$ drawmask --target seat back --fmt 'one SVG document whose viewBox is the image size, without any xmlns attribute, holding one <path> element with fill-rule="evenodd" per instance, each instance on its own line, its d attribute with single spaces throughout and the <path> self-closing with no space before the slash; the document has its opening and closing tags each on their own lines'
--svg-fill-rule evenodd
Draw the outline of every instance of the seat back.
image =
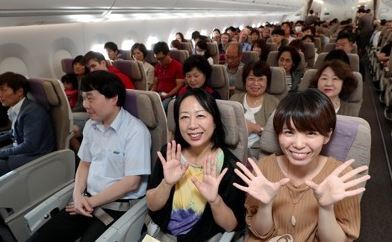
<svg viewBox="0 0 392 242">
<path fill-rule="evenodd" d="M 186 50 L 188 51 L 189 55 L 192 55 L 192 43 L 190 42 L 180 42 L 181 49 Z"/>
<path fill-rule="evenodd" d="M 352 165 L 354 168 L 363 165 L 369 165 L 370 161 L 371 137 L 371 130 L 367 121 L 361 118 L 339 115 L 337 116 L 336 128 L 328 144 L 324 146 L 321 153 L 327 156 L 331 156 L 338 160 L 343 161 L 350 159 L 355 159 L 355 161 Z M 268 155 L 274 153 L 282 153 L 273 126 L 273 119 L 274 115 L 271 115 L 268 120 L 264 128 L 260 141 L 261 152 L 265 155 Z"/>
<path fill-rule="evenodd" d="M 216 42 L 207 42 L 207 50 L 210 56 L 211 56 L 213 60 L 213 64 L 219 64 L 219 51 L 218 46 Z"/>
<path fill-rule="evenodd" d="M 246 51 L 242 53 L 242 57 L 241 62 L 245 64 L 246 65 L 250 63 L 255 62 L 259 60 L 259 56 L 257 52 L 255 51 Z"/>
<path fill-rule="evenodd" d="M 325 46 L 323 51 L 325 52 L 329 52 L 335 49 L 336 48 L 336 44 L 335 42 L 333 43 L 329 42 L 331 43 L 327 43 Z M 352 49 L 351 53 L 356 54 L 358 53 L 358 48 L 356 44 L 354 42 L 353 47 L 353 51 Z"/>
<path fill-rule="evenodd" d="M 314 38 L 315 42 L 314 40 L 314 45 L 317 50 L 317 53 L 320 53 L 321 52 L 323 48 L 322 46 L 320 37 L 316 37 Z"/>
<path fill-rule="evenodd" d="M 73 151 L 69 150 L 59 150 L 40 157 L 8 173 L 0 178 L 0 211 L 1 217 L 10 229 L 17 240 L 18 241 L 24 241 L 30 236 L 30 232 L 24 220 L 24 215 L 51 195 L 73 182 L 75 167 L 75 156 Z"/>
<path fill-rule="evenodd" d="M 69 141 L 71 137 L 73 121 L 71 108 L 70 108 L 68 100 L 66 96 L 62 85 L 60 81 L 56 80 L 47 79 L 29 78 L 28 81 L 30 88 L 30 93 L 33 97 L 35 101 L 41 105 L 47 110 L 48 110 L 51 116 L 56 138 L 56 146 L 57 150 L 69 148 Z"/>
<path fill-rule="evenodd" d="M 220 95 L 221 99 L 226 100 L 230 99 L 229 98 L 229 82 L 227 73 L 225 69 L 224 65 L 215 64 L 211 66 L 212 68 L 211 76 L 209 84 L 211 88 L 217 91 Z"/>
<path fill-rule="evenodd" d="M 157 158 L 157 154 L 156 152 L 160 150 L 162 146 L 167 143 L 167 121 L 160 97 L 156 92 L 149 91 L 135 90 L 127 90 L 124 108 L 134 116 L 138 118 L 146 125 L 150 132 L 151 136 L 151 154 L 152 168 Z"/>
<path fill-rule="evenodd" d="M 277 45 L 274 43 L 266 41 L 268 42 L 266 42 L 267 48 L 269 51 L 277 51 L 278 49 L 277 50 Z"/>
<path fill-rule="evenodd" d="M 158 63 L 158 61 L 155 57 L 154 52 L 151 50 L 147 50 L 147 53 L 145 57 L 145 61 L 149 63 L 154 66 Z"/>
<path fill-rule="evenodd" d="M 62 70 L 65 74 L 72 74 L 74 73 L 72 64 L 73 60 L 73 58 L 65 58 L 61 60 L 61 64 Z"/>
<path fill-rule="evenodd" d="M 357 72 L 353 72 L 354 75 L 358 83 L 357 88 L 355 88 L 352 94 L 348 97 L 347 102 L 354 104 L 355 104 L 355 108 L 358 109 L 358 114 L 363 101 L 363 81 L 361 73 Z M 305 72 L 305 73 L 301 82 L 298 89 L 299 91 L 303 91 L 307 89 L 310 85 L 318 70 L 316 69 L 310 69 Z"/>
<path fill-rule="evenodd" d="M 131 55 L 131 51 L 129 50 L 119 50 L 119 59 L 126 60 L 132 60 Z"/>
<path fill-rule="evenodd" d="M 304 48 L 304 52 L 303 52 L 305 60 L 306 66 L 306 68 L 312 68 L 314 66 L 315 58 L 315 53 L 316 55 L 315 49 L 315 45 L 312 43 L 303 43 Z"/>
<path fill-rule="evenodd" d="M 175 59 L 181 63 L 182 65 L 185 61 L 189 56 L 189 52 L 186 50 L 177 50 L 171 49 L 169 53 L 171 57 Z"/>
<path fill-rule="evenodd" d="M 359 58 L 358 54 L 347 54 L 348 58 L 349 56 L 350 65 L 351 69 L 355 72 L 359 72 Z M 315 69 L 320 69 L 324 65 L 326 54 L 327 56 L 328 52 L 323 52 L 319 54 L 315 63 L 313 67 Z"/>
<path fill-rule="evenodd" d="M 113 62 L 113 66 L 117 67 L 120 71 L 126 75 L 132 80 L 134 84 L 136 89 L 141 90 L 147 90 L 147 85 L 146 74 L 144 70 L 143 65 L 141 62 L 133 60 L 117 60 Z"/>
<path fill-rule="evenodd" d="M 222 121 L 226 135 L 225 142 L 227 146 L 236 157 L 242 161 L 246 161 L 247 157 L 247 152 L 248 136 L 246 122 L 242 105 L 238 102 L 234 101 L 222 100 L 216 100 L 221 116 Z M 169 104 L 167 116 L 169 132 L 171 133 L 171 137 L 174 137 L 175 128 L 174 113 L 174 99 Z"/>
</svg>

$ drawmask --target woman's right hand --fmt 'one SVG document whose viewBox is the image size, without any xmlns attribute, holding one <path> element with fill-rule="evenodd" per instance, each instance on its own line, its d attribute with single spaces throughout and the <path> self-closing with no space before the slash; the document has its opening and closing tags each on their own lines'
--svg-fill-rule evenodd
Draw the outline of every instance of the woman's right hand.
<svg viewBox="0 0 392 242">
<path fill-rule="evenodd" d="M 254 133 L 260 135 L 261 135 L 262 131 L 263 131 L 263 127 L 260 125 L 259 124 L 248 121 L 247 122 L 248 134 Z"/>
<path fill-rule="evenodd" d="M 73 214 L 78 214 L 89 217 L 92 217 L 93 208 L 91 207 L 86 198 L 86 197 L 81 194 L 74 194 L 73 199 L 73 205 L 72 203 L 73 208 L 67 207 L 66 210 L 68 212 L 72 215 Z"/>
<path fill-rule="evenodd" d="M 252 167 L 255 175 L 247 168 L 239 162 L 237 162 L 237 166 L 242 170 L 237 169 L 237 168 L 233 171 L 249 186 L 243 186 L 236 183 L 233 184 L 235 187 L 247 193 L 253 197 L 261 202 L 262 204 L 267 205 L 271 204 L 274 198 L 277 194 L 280 188 L 284 185 L 289 182 L 289 178 L 285 178 L 275 183 L 270 181 L 266 179 L 256 164 L 253 160 L 249 158 L 248 160 Z"/>
<path fill-rule="evenodd" d="M 186 164 L 181 164 L 181 148 L 180 144 L 175 145 L 177 143 L 173 140 L 170 144 L 170 141 L 167 145 L 166 160 L 163 156 L 161 152 L 157 153 L 162 165 L 164 174 L 164 180 L 167 184 L 172 186 L 173 185 L 183 176 L 189 166 Z"/>
</svg>

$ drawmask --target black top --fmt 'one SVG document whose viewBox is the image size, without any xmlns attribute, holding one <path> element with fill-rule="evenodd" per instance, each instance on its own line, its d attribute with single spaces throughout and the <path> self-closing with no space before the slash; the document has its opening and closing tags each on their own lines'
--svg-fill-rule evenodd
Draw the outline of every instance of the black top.
<svg viewBox="0 0 392 242">
<path fill-rule="evenodd" d="M 244 229 L 245 221 L 245 210 L 244 206 L 245 198 L 245 193 L 231 185 L 235 182 L 239 184 L 244 184 L 240 178 L 234 173 L 235 162 L 239 161 L 227 148 L 222 148 L 224 155 L 224 161 L 222 170 L 227 167 L 228 169 L 220 184 L 218 192 L 227 206 L 231 208 L 237 220 L 237 226 L 234 230 L 238 231 Z M 216 224 L 213 217 L 210 205 L 207 203 L 204 211 L 200 219 L 188 233 L 184 235 L 177 235 L 177 241 L 179 242 L 183 241 L 192 242 L 206 241 L 218 233 L 225 232 L 223 228 Z M 175 188 L 173 187 L 167 202 L 161 210 L 153 212 L 149 210 L 149 214 L 152 219 L 160 228 L 164 233 L 170 233 L 167 228 L 171 215 L 174 192 Z M 158 160 L 150 177 L 148 185 L 148 190 L 157 187 L 161 182 L 164 176 L 161 162 Z M 161 150 L 163 156 L 166 157 L 166 145 Z"/>
</svg>

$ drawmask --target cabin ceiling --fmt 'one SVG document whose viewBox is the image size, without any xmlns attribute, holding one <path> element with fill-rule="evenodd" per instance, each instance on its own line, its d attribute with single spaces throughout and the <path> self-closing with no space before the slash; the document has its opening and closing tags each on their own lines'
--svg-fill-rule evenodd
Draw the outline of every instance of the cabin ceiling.
<svg viewBox="0 0 392 242">
<path fill-rule="evenodd" d="M 244 14 L 280 14 L 294 13 L 303 7 L 306 0 L 81 0 L 14 0 L 10 1 L 6 0 L 0 0 L 0 27 L 9 26 L 17 26 L 26 25 L 77 22 L 78 16 L 83 16 L 87 19 L 102 20 L 109 19 L 108 16 L 120 16 L 125 19 L 140 14 L 168 14 L 166 15 L 175 14 L 209 13 Z"/>
</svg>

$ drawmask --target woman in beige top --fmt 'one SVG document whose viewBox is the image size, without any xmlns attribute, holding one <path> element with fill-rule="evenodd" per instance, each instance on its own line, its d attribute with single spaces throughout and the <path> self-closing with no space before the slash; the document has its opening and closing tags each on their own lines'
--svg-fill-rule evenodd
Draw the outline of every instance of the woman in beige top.
<svg viewBox="0 0 392 242">
<path fill-rule="evenodd" d="M 247 237 L 246 241 L 276 241 L 280 238 L 290 241 L 351 241 L 358 238 L 360 229 L 360 216 L 359 195 L 366 189 L 356 186 L 369 179 L 368 175 L 361 176 L 358 174 L 366 170 L 368 166 L 362 166 L 352 170 L 350 166 L 353 160 L 342 163 L 330 157 L 320 155 L 321 149 L 329 140 L 336 124 L 336 115 L 332 103 L 328 97 L 315 89 L 309 89 L 303 92 L 289 94 L 277 107 L 273 122 L 282 153 L 270 155 L 256 165 L 254 160 L 248 159 L 253 169 L 253 173 L 241 164 L 237 163 L 239 168 L 234 171 L 248 186 L 244 186 L 234 183 L 235 187 L 248 193 L 245 205 L 247 210 L 246 221 L 250 231 Z"/>
<path fill-rule="evenodd" d="M 149 63 L 145 60 L 145 58 L 147 55 L 147 50 L 144 44 L 140 43 L 136 43 L 132 46 L 131 50 L 131 54 L 133 59 L 139 61 L 143 63 L 143 68 L 145 72 L 146 76 L 147 85 L 147 89 L 150 90 L 154 80 L 154 67 Z"/>
</svg>

